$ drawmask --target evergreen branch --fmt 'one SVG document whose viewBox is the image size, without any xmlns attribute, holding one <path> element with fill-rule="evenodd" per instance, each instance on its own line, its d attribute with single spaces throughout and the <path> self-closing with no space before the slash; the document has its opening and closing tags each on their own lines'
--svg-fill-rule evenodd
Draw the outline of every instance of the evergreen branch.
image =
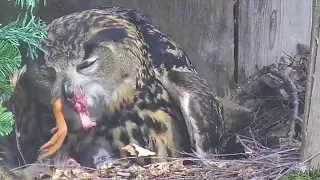
<svg viewBox="0 0 320 180">
<path fill-rule="evenodd" d="M 9 99 L 12 93 L 12 86 L 10 82 L 8 82 L 10 81 L 4 78 L 5 77 L 0 77 L 0 102 L 2 105 L 2 102 Z"/>
<path fill-rule="evenodd" d="M 38 49 L 44 52 L 45 52 L 44 48 L 42 47 L 41 40 L 47 37 L 46 29 L 46 25 L 41 19 L 35 20 L 35 16 L 31 15 L 31 20 L 27 21 L 28 17 L 26 14 L 22 20 L 21 21 L 20 17 L 15 21 L 1 28 L 0 29 L 0 39 L 5 40 L 12 44 L 18 48 L 22 43 L 27 45 L 28 46 L 28 50 L 27 55 L 33 59 L 38 57 L 37 52 Z"/>
<path fill-rule="evenodd" d="M 16 69 L 20 67 L 21 63 L 21 56 L 18 48 L 11 44 L 3 40 L 0 40 L 0 76 L 5 77 L 6 77 L 12 74 Z"/>
<path fill-rule="evenodd" d="M 8 111 L 7 112 L 5 107 L 0 107 L 0 136 L 5 136 L 10 134 L 13 129 L 14 117 L 12 113 Z"/>
<path fill-rule="evenodd" d="M 7 78 L 18 68 L 20 67 L 21 63 L 21 56 L 18 48 L 8 42 L 4 41 L 5 40 L 0 40 L 0 102 L 2 102 L 10 97 L 12 91 L 12 87 L 10 83 Z"/>
<path fill-rule="evenodd" d="M 20 15 L 17 20 L 5 26 L 0 25 L 0 104 L 11 96 L 12 92 L 12 86 L 7 77 L 12 74 L 21 64 L 21 55 L 19 49 L 22 45 L 27 45 L 27 55 L 33 59 L 38 57 L 37 52 L 38 49 L 45 52 L 41 44 L 41 40 L 46 38 L 47 35 L 46 30 L 46 24 L 42 21 L 40 19 L 36 20 L 32 13 L 32 11 L 40 0 L 15 0 L 15 6 L 19 5 L 22 8 L 27 7 L 27 11 L 32 15 L 29 21 L 28 12 L 20 20 Z M 14 117 L 13 113 L 5 110 L 7 109 L 0 106 L 0 136 L 5 136 L 10 134 L 13 129 Z"/>
<path fill-rule="evenodd" d="M 12 86 L 8 80 L 1 78 L 0 79 L 0 85 L 1 83 L 0 90 L 0 103 L 3 104 L 1 103 L 7 100 L 11 97 L 12 93 Z"/>
</svg>

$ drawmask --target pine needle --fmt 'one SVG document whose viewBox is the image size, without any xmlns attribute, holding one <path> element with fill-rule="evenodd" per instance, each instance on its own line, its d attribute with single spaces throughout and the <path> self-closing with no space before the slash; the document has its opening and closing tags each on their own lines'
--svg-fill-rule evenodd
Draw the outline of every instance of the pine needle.
<svg viewBox="0 0 320 180">
<path fill-rule="evenodd" d="M 41 19 L 35 20 L 35 16 L 31 15 L 30 21 L 26 20 L 28 19 L 28 15 L 26 14 L 23 19 L 17 18 L 17 20 L 3 27 L 0 26 L 0 39 L 5 40 L 12 44 L 18 48 L 21 44 L 26 45 L 28 49 L 27 54 L 27 56 L 32 58 L 33 59 L 38 57 L 37 52 L 38 49 L 44 52 L 45 52 L 41 44 L 41 40 L 45 38 L 46 38 L 46 25 Z"/>
<path fill-rule="evenodd" d="M 0 136 L 5 136 L 10 134 L 13 129 L 14 120 L 13 115 L 11 112 L 8 111 L 7 112 L 5 107 L 0 107 Z"/>
</svg>

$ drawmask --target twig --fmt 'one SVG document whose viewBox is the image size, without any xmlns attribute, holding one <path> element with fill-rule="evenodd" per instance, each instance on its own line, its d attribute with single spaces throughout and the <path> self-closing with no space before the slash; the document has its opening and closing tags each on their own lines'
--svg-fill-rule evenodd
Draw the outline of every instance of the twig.
<svg viewBox="0 0 320 180">
<path fill-rule="evenodd" d="M 23 161 L 24 165 L 25 165 L 27 164 L 22 152 L 19 139 L 19 133 L 17 129 L 17 124 L 15 120 L 14 123 L 15 135 L 17 146 L 17 147 L 19 154 Z M 15 109 L 13 104 L 12 107 L 12 112 L 15 116 Z"/>
<path fill-rule="evenodd" d="M 257 148 L 258 148 L 257 143 L 257 141 L 256 141 L 252 132 L 252 130 L 249 126 L 249 132 L 251 136 L 251 138 L 252 138 L 254 143 L 256 147 Z"/>
<path fill-rule="evenodd" d="M 293 169 L 296 165 L 296 164 L 292 166 L 283 173 L 277 176 L 274 180 L 278 180 L 283 177 L 291 171 L 293 170 Z"/>
<path fill-rule="evenodd" d="M 291 60 L 294 60 L 297 54 L 295 55 L 294 56 L 294 57 L 291 56 L 284 51 L 282 51 L 287 57 L 288 58 Z"/>
<path fill-rule="evenodd" d="M 240 139 L 238 134 L 236 134 L 236 137 L 237 139 L 241 144 L 243 146 L 250 152 L 256 152 L 254 150 L 249 147 L 244 143 L 243 142 L 241 139 L 241 137 Z"/>
<path fill-rule="evenodd" d="M 311 160 L 315 157 L 320 154 L 320 151 L 318 151 L 318 152 L 307 159 L 300 164 L 305 164 L 307 162 Z"/>
<path fill-rule="evenodd" d="M 21 166 L 11 169 L 10 170 L 10 171 L 14 171 L 25 168 L 25 167 L 32 166 L 52 167 L 59 168 L 63 167 L 64 168 L 74 168 L 74 166 L 70 165 L 60 165 L 62 166 L 57 165 L 43 164 L 26 164 L 22 166 Z M 78 166 L 78 168 L 84 169 L 92 171 L 97 171 L 97 169 L 87 167 L 83 166 Z"/>
</svg>

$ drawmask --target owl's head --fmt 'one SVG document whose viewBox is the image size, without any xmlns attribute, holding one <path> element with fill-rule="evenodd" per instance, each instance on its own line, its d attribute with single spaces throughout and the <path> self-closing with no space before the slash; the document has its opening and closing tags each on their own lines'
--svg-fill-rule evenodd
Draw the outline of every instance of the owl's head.
<svg viewBox="0 0 320 180">
<path fill-rule="evenodd" d="M 116 96 L 117 89 L 124 85 L 130 85 L 134 86 L 142 67 L 145 67 L 146 62 L 146 58 L 140 36 L 137 29 L 121 27 L 115 27 L 93 28 L 81 31 L 86 33 L 80 34 L 71 30 L 66 26 L 62 28 L 59 21 L 53 21 L 48 28 L 48 37 L 44 42 L 44 46 L 47 51 L 44 55 L 41 61 L 41 65 L 37 66 L 42 74 L 42 78 L 37 78 L 39 81 L 39 85 L 51 84 L 47 86 L 51 94 L 52 100 L 59 98 L 65 99 L 65 104 L 75 109 L 79 116 L 83 124 L 93 124 L 88 122 L 88 118 L 81 119 L 81 112 L 77 112 L 80 108 L 76 106 L 86 107 L 91 116 L 90 117 L 92 121 L 97 120 L 107 108 L 108 103 Z M 75 24 L 71 27 L 77 26 L 77 31 L 82 28 L 86 27 L 86 25 L 80 24 Z"/>
</svg>

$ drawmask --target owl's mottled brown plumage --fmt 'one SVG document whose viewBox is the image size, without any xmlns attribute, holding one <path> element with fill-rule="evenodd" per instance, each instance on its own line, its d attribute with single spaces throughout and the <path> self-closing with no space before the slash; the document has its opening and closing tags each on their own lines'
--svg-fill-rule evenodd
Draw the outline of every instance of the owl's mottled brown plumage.
<svg viewBox="0 0 320 180">
<path fill-rule="evenodd" d="M 186 55 L 175 43 L 163 34 L 154 26 L 148 23 L 145 17 L 136 11 L 128 9 L 103 7 L 75 13 L 54 20 L 48 27 L 48 38 L 43 42 L 48 52 L 38 62 L 28 64 L 26 73 L 21 79 L 21 84 L 12 100 L 17 114 L 16 119 L 21 137 L 21 142 L 28 151 L 34 151 L 44 143 L 49 140 L 50 130 L 53 126 L 54 120 L 50 106 L 53 99 L 64 97 L 65 101 L 63 109 L 69 129 L 65 145 L 68 153 L 80 162 L 86 163 L 83 157 L 89 157 L 89 162 L 102 156 L 121 157 L 128 155 L 119 149 L 132 142 L 153 151 L 163 158 L 179 155 L 178 151 L 187 151 L 193 148 L 200 156 L 209 153 L 218 153 L 223 144 L 224 126 L 223 108 L 219 100 L 203 78 L 199 76 Z M 98 124 L 89 131 L 84 131 L 79 120 L 67 100 L 82 88 L 92 119 Z M 35 161 L 35 155 L 30 155 L 28 162 Z M 29 94 L 23 99 L 15 99 L 25 93 Z M 25 147 L 32 141 L 36 141 L 33 147 Z M 31 70 L 39 73 L 32 75 Z"/>
</svg>

